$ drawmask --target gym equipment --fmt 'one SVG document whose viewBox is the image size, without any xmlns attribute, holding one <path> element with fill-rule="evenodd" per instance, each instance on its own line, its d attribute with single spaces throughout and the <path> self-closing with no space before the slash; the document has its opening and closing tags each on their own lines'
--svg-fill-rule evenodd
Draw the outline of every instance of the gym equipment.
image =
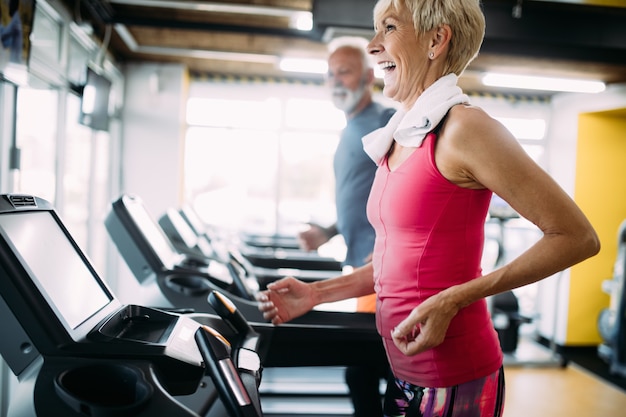
<svg viewBox="0 0 626 417">
<path fill-rule="evenodd" d="M 0 353 L 19 380 L 6 414 L 10 417 L 161 416 L 207 416 L 262 417 L 258 392 L 261 364 L 257 351 L 263 337 L 244 320 L 223 295 L 212 293 L 210 301 L 222 312 L 226 306 L 230 314 L 223 319 L 219 315 L 205 314 L 181 315 L 166 310 L 132 304 L 123 305 L 99 276 L 49 203 L 37 197 L 25 195 L 0 195 L 0 329 L 4 335 L 0 342 Z"/>
<path fill-rule="evenodd" d="M 227 238 L 219 238 L 214 235 L 210 237 L 205 233 L 197 233 L 179 211 L 170 208 L 159 218 L 158 223 L 172 245 L 178 252 L 194 257 L 201 257 L 215 259 L 227 263 L 232 258 L 254 277 L 260 289 L 265 289 L 267 284 L 288 275 L 295 276 L 305 281 L 326 279 L 340 274 L 341 271 L 330 268 L 328 259 L 319 256 L 298 251 L 299 256 L 293 256 L 277 248 L 255 249 L 258 255 L 246 256 L 240 251 L 241 243 L 230 242 Z M 271 258 L 273 254 L 280 258 Z M 336 261 L 332 260 L 333 268 Z M 296 252 L 292 250 L 292 254 Z"/>
<path fill-rule="evenodd" d="M 611 373 L 620 375 L 626 378 L 626 287 L 625 283 L 626 259 L 626 220 L 623 220 L 618 229 L 618 244 L 617 256 L 614 265 L 612 279 L 603 281 L 602 286 L 603 291 L 610 295 L 610 303 L 608 308 L 603 309 L 600 313 L 598 320 L 598 328 L 603 340 L 598 349 L 598 355 L 609 364 Z"/>
<path fill-rule="evenodd" d="M 278 234 L 268 235 L 242 232 L 240 235 L 240 239 L 247 245 L 265 248 L 269 247 L 274 248 L 300 250 L 300 246 L 297 239 L 293 236 L 282 235 Z"/>
<path fill-rule="evenodd" d="M 248 300 L 252 300 L 257 284 L 256 278 L 248 273 L 236 258 L 226 255 L 227 259 L 210 258 L 202 254 L 182 253 L 178 252 L 158 224 L 150 215 L 139 197 L 125 194 L 113 202 L 111 210 L 105 220 L 105 225 L 114 243 L 135 277 L 141 283 L 154 281 L 156 276 L 167 272 L 168 276 L 163 279 L 163 287 L 190 294 L 198 292 L 206 293 L 210 283 L 217 289 L 221 289 Z"/>
<path fill-rule="evenodd" d="M 276 327 L 266 322 L 258 308 L 254 296 L 259 287 L 256 276 L 235 256 L 230 256 L 226 263 L 222 260 L 196 257 L 191 261 L 188 255 L 177 252 L 159 225 L 149 214 L 139 197 L 125 194 L 113 202 L 111 210 L 105 220 L 106 227 L 117 248 L 138 281 L 150 294 L 158 293 L 161 299 L 149 301 L 169 308 L 189 310 L 202 313 L 217 313 L 207 301 L 208 295 L 214 290 L 225 294 L 257 332 L 265 336 L 259 353 L 265 367 L 322 366 L 343 366 L 368 363 L 374 355 L 383 355 L 384 350 L 375 326 L 374 315 L 369 313 L 354 313 L 314 310 L 288 323 Z"/>
<path fill-rule="evenodd" d="M 174 246 L 184 251 L 194 244 L 194 237 L 189 233 L 195 233 L 196 245 L 198 245 L 198 240 L 204 240 L 212 246 L 226 246 L 231 251 L 235 251 L 239 253 L 254 266 L 267 273 L 267 269 L 274 270 L 281 268 L 290 269 L 298 271 L 313 271 L 306 276 L 312 275 L 316 277 L 331 277 L 341 273 L 342 269 L 342 263 L 331 257 L 322 256 L 315 252 L 301 250 L 296 237 L 270 235 L 266 236 L 254 234 L 240 233 L 236 236 L 229 236 L 230 243 L 216 237 L 216 233 L 207 233 L 206 228 L 200 218 L 188 204 L 178 211 L 170 209 L 160 217 L 158 222 L 166 234 L 172 241 Z M 192 246 L 190 250 L 198 250 Z M 207 250 L 201 250 L 206 254 Z"/>
<path fill-rule="evenodd" d="M 342 263 L 331 257 L 324 257 L 315 252 L 307 252 L 302 250 L 271 246 L 261 246 L 258 242 L 254 244 L 245 241 L 241 241 L 238 246 L 241 253 L 245 257 L 255 266 L 267 268 L 286 268 L 299 270 L 330 271 L 336 275 L 341 273 L 342 269 Z"/>
<path fill-rule="evenodd" d="M 200 257 L 212 258 L 224 261 L 228 260 L 230 256 L 230 249 L 216 238 L 210 238 L 205 234 L 199 236 L 185 219 L 180 212 L 170 207 L 159 219 L 158 223 L 176 250 L 181 253 L 186 253 Z"/>
<path fill-rule="evenodd" d="M 522 323 L 530 323 L 531 319 L 521 315 L 519 311 L 519 303 L 513 291 L 506 291 L 492 297 L 492 310 L 491 314 L 493 323 L 497 333 L 503 353 L 511 354 L 515 352 L 518 346 L 519 338 L 519 328 Z"/>
</svg>

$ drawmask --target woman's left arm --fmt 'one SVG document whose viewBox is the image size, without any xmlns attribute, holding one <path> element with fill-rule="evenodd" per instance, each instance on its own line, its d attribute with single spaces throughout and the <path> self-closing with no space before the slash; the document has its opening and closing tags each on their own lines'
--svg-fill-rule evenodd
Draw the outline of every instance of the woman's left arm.
<svg viewBox="0 0 626 417">
<path fill-rule="evenodd" d="M 479 108 L 456 106 L 451 111 L 447 122 L 439 137 L 435 155 L 437 166 L 444 176 L 461 187 L 472 188 L 488 188 L 502 198 L 523 217 L 537 226 L 543 235 L 536 243 L 511 262 L 485 275 L 445 290 L 422 303 L 394 330 L 394 341 L 405 354 L 414 354 L 435 346 L 442 342 L 450 322 L 458 310 L 482 298 L 533 283 L 559 272 L 596 254 L 600 248 L 600 243 L 595 231 L 585 215 L 564 190 L 540 167 L 531 159 L 509 131 Z"/>
</svg>

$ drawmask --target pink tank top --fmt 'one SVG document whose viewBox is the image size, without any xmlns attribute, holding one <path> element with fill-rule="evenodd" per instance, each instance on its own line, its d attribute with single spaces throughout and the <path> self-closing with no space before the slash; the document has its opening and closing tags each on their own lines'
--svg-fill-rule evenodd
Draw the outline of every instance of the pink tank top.
<svg viewBox="0 0 626 417">
<path fill-rule="evenodd" d="M 485 300 L 478 301 L 461 310 L 450 324 L 444 342 L 439 346 L 414 356 L 405 356 L 395 346 L 390 336 L 392 329 L 410 313 L 412 309 L 426 299 L 448 287 L 468 281 L 481 275 L 481 260 L 484 241 L 484 225 L 492 193 L 488 190 L 471 190 L 456 186 L 443 177 L 435 165 L 434 154 L 436 135 L 431 132 L 420 146 L 394 171 L 390 173 L 386 158 L 378 168 L 367 206 L 368 217 L 376 232 L 373 260 L 375 287 L 377 295 L 377 327 L 382 337 L 395 376 L 416 385 L 426 387 L 447 387 L 470 381 L 493 373 L 501 366 L 503 358 L 497 335 L 492 324 Z"/>
</svg>

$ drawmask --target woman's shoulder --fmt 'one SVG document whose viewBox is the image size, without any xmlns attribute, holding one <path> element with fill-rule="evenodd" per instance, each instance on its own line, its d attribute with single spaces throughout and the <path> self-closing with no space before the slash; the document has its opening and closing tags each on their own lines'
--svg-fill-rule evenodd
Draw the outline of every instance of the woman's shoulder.
<svg viewBox="0 0 626 417">
<path fill-rule="evenodd" d="M 444 176 L 454 183 L 469 188 L 481 188 L 482 186 L 476 179 L 475 172 L 485 166 L 485 159 L 501 152 L 505 148 L 510 148 L 507 143 L 515 140 L 503 125 L 479 107 L 468 105 L 457 105 L 451 109 L 438 137 L 436 148 L 436 159 L 438 167 Z"/>
<path fill-rule="evenodd" d="M 444 125 L 442 134 L 455 142 L 457 140 L 466 141 L 469 137 L 473 140 L 487 139 L 495 134 L 498 136 L 502 134 L 503 126 L 483 109 L 477 106 L 466 104 L 462 104 L 451 107 L 448 116 Z"/>
<path fill-rule="evenodd" d="M 469 104 L 459 104 L 454 106 L 449 110 L 448 119 L 457 123 L 465 124 L 482 123 L 489 122 L 490 119 L 492 119 L 487 112 L 483 109 L 481 107 Z"/>
</svg>

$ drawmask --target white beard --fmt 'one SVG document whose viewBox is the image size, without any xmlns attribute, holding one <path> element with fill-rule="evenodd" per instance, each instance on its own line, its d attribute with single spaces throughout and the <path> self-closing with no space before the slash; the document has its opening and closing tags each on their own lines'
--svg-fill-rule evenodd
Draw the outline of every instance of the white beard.
<svg viewBox="0 0 626 417">
<path fill-rule="evenodd" d="M 332 100 L 335 106 L 340 110 L 349 115 L 355 108 L 360 101 L 364 94 L 366 90 L 366 86 L 363 82 L 358 89 L 354 90 L 350 90 L 342 86 L 337 86 L 333 88 L 332 93 Z"/>
</svg>

